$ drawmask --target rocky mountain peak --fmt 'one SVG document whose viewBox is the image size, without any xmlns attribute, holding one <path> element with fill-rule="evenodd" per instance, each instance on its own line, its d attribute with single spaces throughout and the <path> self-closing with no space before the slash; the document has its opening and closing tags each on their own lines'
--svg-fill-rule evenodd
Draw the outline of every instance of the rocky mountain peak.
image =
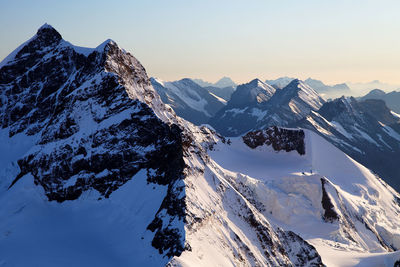
<svg viewBox="0 0 400 267">
<path fill-rule="evenodd" d="M 256 78 L 249 82 L 245 84 L 239 85 L 236 90 L 232 95 L 228 105 L 236 107 L 246 106 L 248 105 L 259 104 L 268 101 L 272 96 L 275 93 L 276 89 L 269 85 Z"/>
<path fill-rule="evenodd" d="M 332 101 L 328 102 L 323 105 L 319 111 L 320 114 L 330 121 L 334 119 L 337 115 L 343 114 L 347 117 L 354 117 L 358 113 L 355 106 L 357 101 L 352 97 L 347 97 L 343 96 L 341 97 L 336 99 Z"/>
<path fill-rule="evenodd" d="M 290 90 L 297 91 L 311 88 L 306 83 L 301 80 L 296 78 L 297 79 L 293 79 L 287 86 L 282 89 L 286 90 Z"/>
<path fill-rule="evenodd" d="M 304 82 L 298 79 L 294 79 L 294 80 L 290 82 L 287 86 L 277 92 L 271 100 L 275 106 L 285 105 L 289 103 L 294 101 L 299 102 L 303 102 L 307 107 L 308 105 L 307 112 L 310 108 L 314 110 L 318 110 L 322 105 L 325 101 L 321 97 L 316 91 Z"/>
<path fill-rule="evenodd" d="M 46 23 L 40 27 L 37 32 L 37 37 L 43 40 L 50 42 L 59 42 L 62 38 L 61 34 L 54 28 L 50 25 Z"/>
</svg>

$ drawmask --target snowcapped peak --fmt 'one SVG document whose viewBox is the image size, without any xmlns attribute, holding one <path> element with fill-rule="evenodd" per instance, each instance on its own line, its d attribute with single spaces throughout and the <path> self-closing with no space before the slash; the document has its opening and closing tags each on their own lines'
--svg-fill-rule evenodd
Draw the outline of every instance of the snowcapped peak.
<svg viewBox="0 0 400 267">
<path fill-rule="evenodd" d="M 299 85 L 304 84 L 304 82 L 296 78 L 292 80 L 286 87 L 299 87 Z"/>
<path fill-rule="evenodd" d="M 318 93 L 311 87 L 303 81 L 298 79 L 295 79 L 287 85 L 283 90 L 299 91 L 303 91 L 311 95 L 318 95 Z"/>
<path fill-rule="evenodd" d="M 241 106 L 246 106 L 250 104 L 255 104 L 265 102 L 269 100 L 276 91 L 273 87 L 267 84 L 256 78 L 248 83 L 239 85 L 236 90 L 231 96 L 230 105 L 238 107 Z"/>
<path fill-rule="evenodd" d="M 311 108 L 313 110 L 318 110 L 325 102 L 318 93 L 304 82 L 298 79 L 294 79 L 285 87 L 281 90 L 279 92 L 274 98 L 275 105 L 279 106 L 285 103 L 290 103 L 291 109 L 307 111 Z M 294 108 L 295 105 L 293 101 L 297 101 L 300 100 L 309 108 L 302 107 Z M 298 111 L 295 112 L 298 113 Z"/>
<path fill-rule="evenodd" d="M 247 90 L 249 90 L 252 95 L 258 95 L 261 93 L 265 94 L 266 95 L 268 99 L 275 93 L 275 88 L 267 84 L 260 80 L 261 79 L 255 78 L 257 79 L 254 79 L 248 83 L 243 85 L 244 86 L 245 86 Z"/>
</svg>

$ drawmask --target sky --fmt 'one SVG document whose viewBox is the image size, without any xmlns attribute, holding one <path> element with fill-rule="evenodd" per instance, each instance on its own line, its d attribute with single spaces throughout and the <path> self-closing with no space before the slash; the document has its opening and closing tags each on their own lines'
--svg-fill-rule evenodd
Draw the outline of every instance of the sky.
<svg viewBox="0 0 400 267">
<path fill-rule="evenodd" d="M 0 61 L 20 44 L 33 36 L 42 24 L 48 23 L 57 29 L 65 40 L 80 46 L 95 47 L 109 38 L 117 42 L 119 46 L 132 53 L 145 67 L 149 75 L 165 80 L 174 80 L 186 77 L 199 78 L 213 82 L 224 76 L 228 76 L 238 83 L 246 82 L 254 78 L 273 79 L 282 76 L 296 77 L 302 79 L 310 77 L 321 80 L 329 84 L 345 82 L 365 82 L 377 80 L 393 84 L 400 84 L 400 0 L 376 0 L 258 0 L 204 0 L 200 1 L 168 0 L 125 1 L 121 0 L 105 1 L 79 0 L 60 1 L 48 0 L 0 0 Z"/>
</svg>

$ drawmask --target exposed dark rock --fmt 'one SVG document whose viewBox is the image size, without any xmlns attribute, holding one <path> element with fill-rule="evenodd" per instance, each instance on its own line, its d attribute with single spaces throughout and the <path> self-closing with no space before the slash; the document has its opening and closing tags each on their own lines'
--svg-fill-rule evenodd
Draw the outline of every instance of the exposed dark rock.
<svg viewBox="0 0 400 267">
<path fill-rule="evenodd" d="M 324 220 L 328 222 L 333 222 L 339 220 L 339 216 L 334 209 L 334 207 L 328 194 L 325 188 L 326 183 L 329 181 L 325 180 L 327 179 L 321 178 L 322 190 L 322 200 L 321 202 L 323 207 L 325 211 L 323 217 Z"/>
<path fill-rule="evenodd" d="M 304 137 L 305 135 L 303 130 L 290 129 L 280 128 L 275 126 L 269 128 L 265 130 L 260 130 L 248 133 L 242 137 L 245 144 L 254 149 L 259 146 L 267 145 L 271 145 L 275 151 L 279 151 L 283 150 L 287 152 L 295 150 L 301 155 L 305 155 L 305 146 Z"/>
<path fill-rule="evenodd" d="M 280 237 L 282 242 L 285 246 L 290 259 L 291 259 L 295 266 L 301 267 L 302 266 L 325 266 L 322 261 L 322 260 L 315 247 L 305 241 L 298 235 L 291 231 L 280 231 Z"/>
</svg>

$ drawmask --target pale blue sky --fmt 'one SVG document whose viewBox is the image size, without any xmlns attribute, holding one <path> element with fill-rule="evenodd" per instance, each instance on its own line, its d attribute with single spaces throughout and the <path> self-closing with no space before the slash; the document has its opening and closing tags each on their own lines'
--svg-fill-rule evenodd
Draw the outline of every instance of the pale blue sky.
<svg viewBox="0 0 400 267">
<path fill-rule="evenodd" d="M 391 83 L 400 83 L 400 1 L 396 0 L 318 0 L 234 1 L 216 0 L 190 1 L 186 0 L 108 1 L 71 0 L 67 1 L 43 0 L 0 0 L 0 58 L 3 58 L 21 43 L 31 37 L 42 24 L 46 22 L 54 26 L 62 35 L 64 39 L 81 46 L 95 47 L 106 39 L 111 38 L 139 59 L 145 67 L 150 75 L 166 80 L 172 80 L 185 77 L 201 78 L 214 81 L 223 76 L 229 76 L 238 82 L 244 82 L 256 77 L 263 79 L 270 79 L 286 75 L 304 79 L 310 76 L 330 83 L 349 81 L 359 82 L 377 79 Z"/>
</svg>

